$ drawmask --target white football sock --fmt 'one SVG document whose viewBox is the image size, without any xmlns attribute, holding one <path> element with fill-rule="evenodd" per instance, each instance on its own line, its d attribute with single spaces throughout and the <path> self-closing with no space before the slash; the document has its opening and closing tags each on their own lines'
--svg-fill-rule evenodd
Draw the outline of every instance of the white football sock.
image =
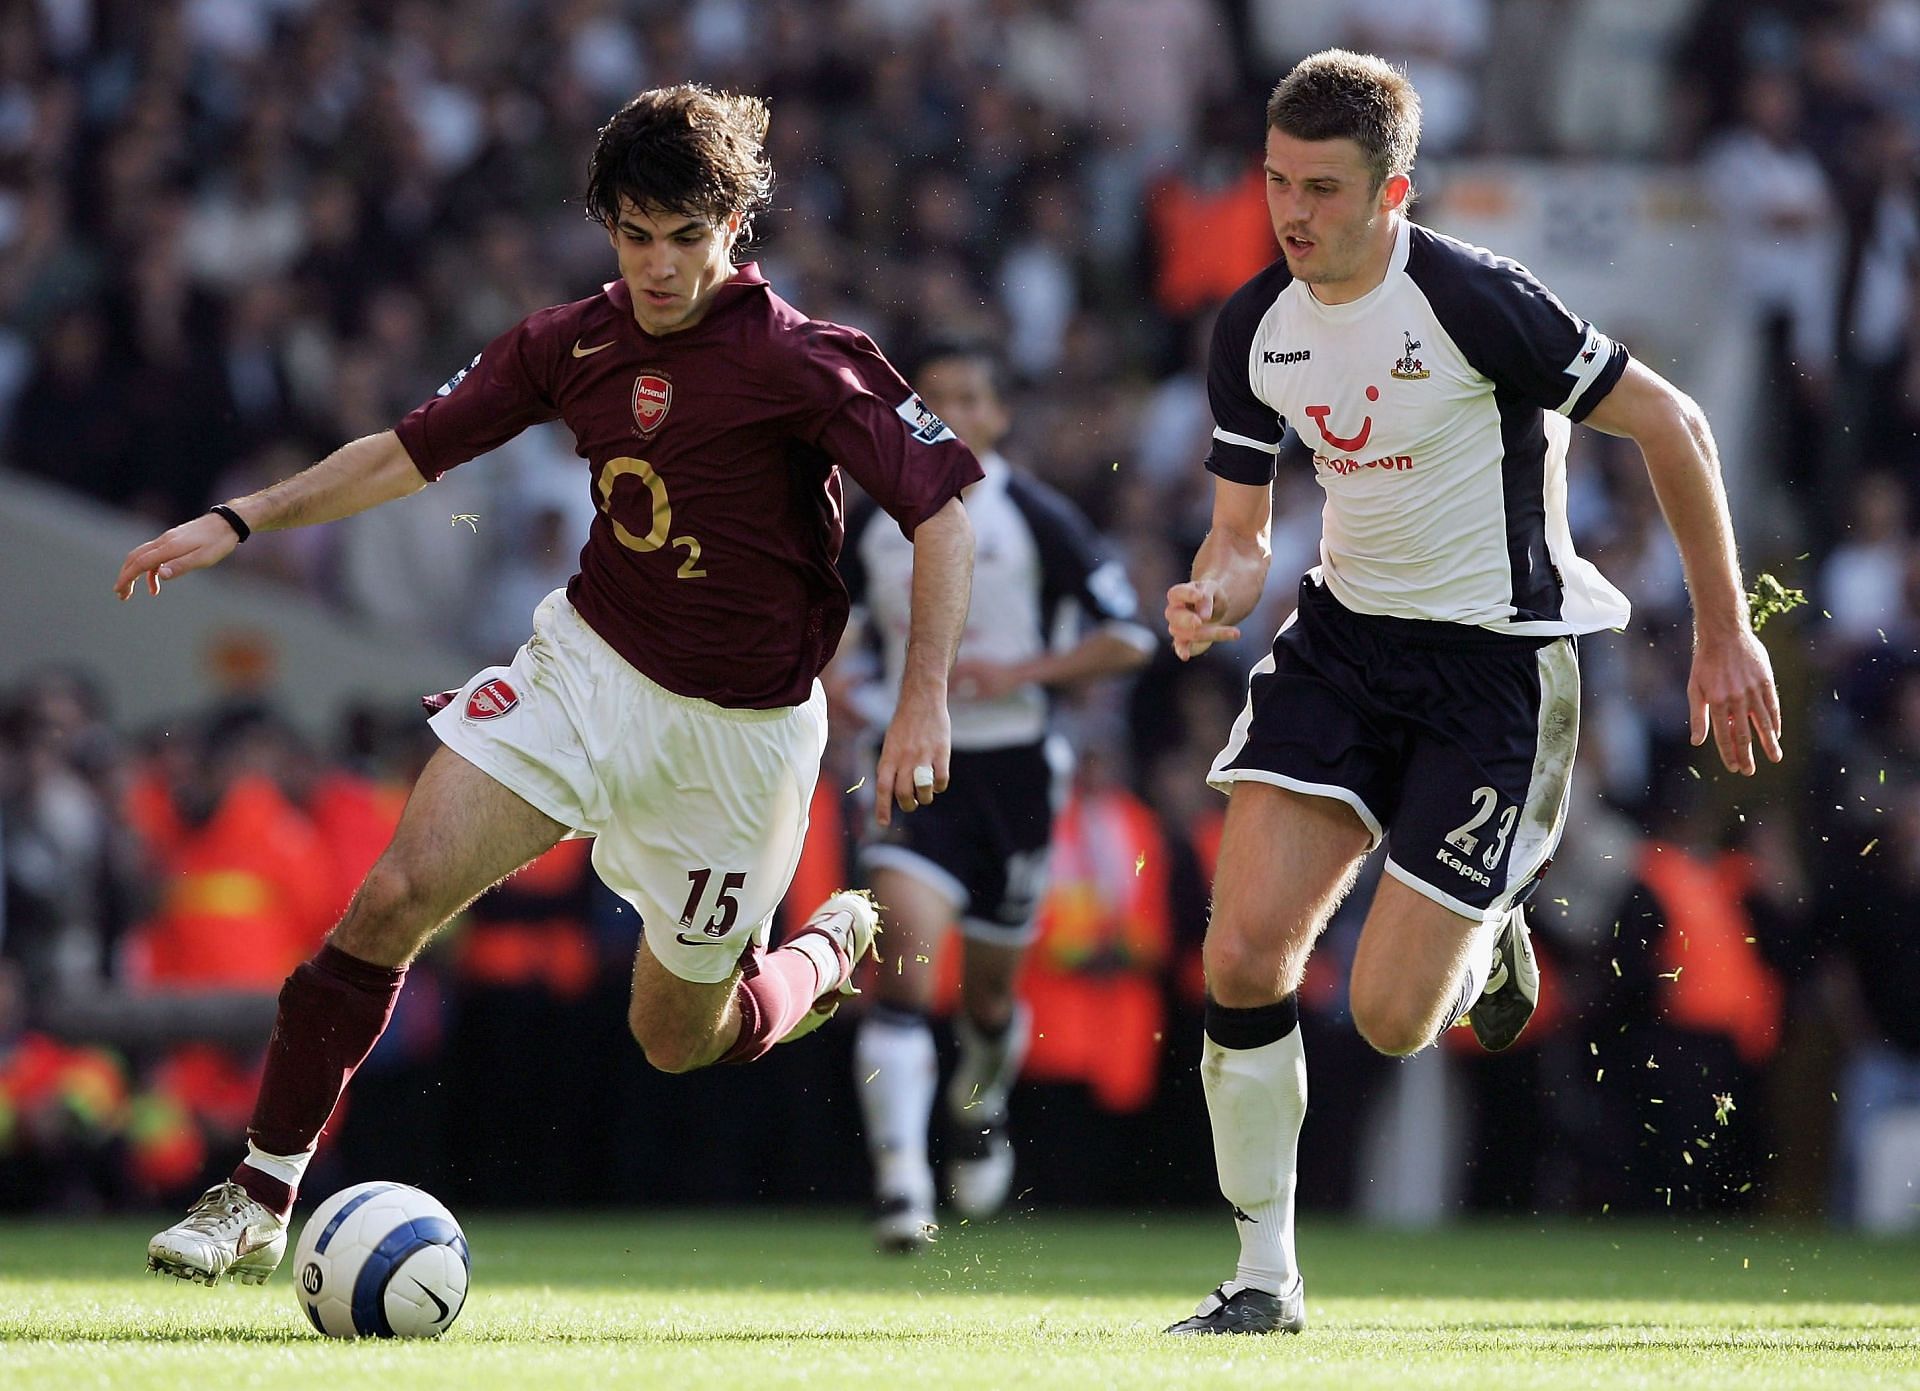
<svg viewBox="0 0 1920 1391">
<path fill-rule="evenodd" d="M 310 1150 L 287 1156 L 269 1154 L 261 1150 L 249 1139 L 247 1143 L 247 1154 L 243 1163 L 275 1178 L 297 1190 L 316 1151 Z"/>
<path fill-rule="evenodd" d="M 858 1028 L 854 1051 L 855 1084 L 865 1124 L 865 1133 L 879 1196 L 905 1197 L 930 1210 L 934 1199 L 934 1179 L 927 1155 L 929 1126 L 937 1080 L 938 1060 L 932 1033 L 924 1017 L 883 1007 L 871 1009 Z"/>
<path fill-rule="evenodd" d="M 818 985 L 815 995 L 816 1000 L 839 987 L 847 974 L 832 943 L 821 933 L 815 932 L 802 935 L 784 944 L 779 950 L 792 950 L 806 957 L 815 969 Z"/>
<path fill-rule="evenodd" d="M 1496 955 L 1494 945 L 1505 925 L 1505 916 L 1495 920 L 1494 930 L 1489 933 L 1484 926 L 1476 932 L 1477 943 L 1483 938 L 1485 945 L 1477 945 L 1469 951 L 1465 969 L 1457 985 L 1453 1004 L 1439 1032 L 1443 1035 L 1467 1016 L 1484 991 L 1492 972 Z M 1524 911 L 1517 907 L 1512 912 Z"/>
<path fill-rule="evenodd" d="M 1007 1028 L 995 1037 L 981 1032 L 962 1011 L 954 1016 L 954 1030 L 959 1049 L 957 1064 L 945 1095 L 952 1120 L 961 1125 L 992 1126 L 1006 1123 L 1008 1099 L 1026 1056 L 1030 1037 L 1031 1013 L 1025 1003 L 1015 1002 Z"/>
<path fill-rule="evenodd" d="M 1235 1282 L 1277 1295 L 1292 1288 L 1299 1275 L 1294 1246 L 1294 1197 L 1297 1179 L 1297 1144 L 1307 1105 L 1307 1078 L 1300 1031 L 1297 1025 L 1279 1040 L 1251 1049 L 1224 1049 L 1209 1036 L 1204 1041 L 1201 1071 L 1210 1117 L 1221 1192 L 1233 1206 L 1242 1249 Z"/>
<path fill-rule="evenodd" d="M 1507 915 L 1503 915 L 1495 920 L 1490 932 L 1484 924 L 1476 934 L 1476 947 L 1469 953 L 1462 986 L 1462 995 L 1469 1001 L 1477 1000 L 1485 988 L 1492 971 L 1496 954 L 1495 945 L 1505 927 Z M 1510 912 L 1522 912 L 1521 908 L 1513 908 Z"/>
</svg>

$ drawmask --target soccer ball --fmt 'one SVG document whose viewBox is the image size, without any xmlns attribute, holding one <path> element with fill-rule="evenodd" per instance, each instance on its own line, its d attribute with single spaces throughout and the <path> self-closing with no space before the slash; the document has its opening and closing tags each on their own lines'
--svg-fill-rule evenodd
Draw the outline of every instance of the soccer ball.
<svg viewBox="0 0 1920 1391">
<path fill-rule="evenodd" d="M 418 1188 L 391 1182 L 369 1182 L 342 1190 L 322 1202 L 307 1221 L 297 1244 L 293 1269 L 296 1300 L 317 1331 L 331 1337 L 435 1337 L 445 1332 L 461 1311 L 468 1291 L 470 1263 L 469 1246 L 457 1222 L 439 1201 Z"/>
</svg>

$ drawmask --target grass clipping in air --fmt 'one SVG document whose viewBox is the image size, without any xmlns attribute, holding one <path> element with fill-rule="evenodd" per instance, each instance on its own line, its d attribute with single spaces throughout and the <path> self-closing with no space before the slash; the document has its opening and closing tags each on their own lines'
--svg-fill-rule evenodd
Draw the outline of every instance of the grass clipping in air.
<svg viewBox="0 0 1920 1391">
<path fill-rule="evenodd" d="M 1808 603 L 1804 590 L 1786 587 L 1770 573 L 1762 572 L 1755 577 L 1754 588 L 1747 595 L 1751 627 L 1756 634 L 1762 629 L 1769 618 L 1783 615 Z"/>
</svg>

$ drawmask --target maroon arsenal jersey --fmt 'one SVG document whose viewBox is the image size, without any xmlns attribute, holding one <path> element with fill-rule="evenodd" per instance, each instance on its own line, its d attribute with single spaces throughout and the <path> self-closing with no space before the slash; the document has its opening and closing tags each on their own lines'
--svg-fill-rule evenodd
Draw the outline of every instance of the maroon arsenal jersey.
<svg viewBox="0 0 1920 1391">
<path fill-rule="evenodd" d="M 708 312 L 694 327 L 656 338 L 635 323 L 628 288 L 618 280 L 591 298 L 537 312 L 487 346 L 468 368 L 395 427 L 405 449 L 429 481 L 537 423 L 560 418 L 572 431 L 599 509 L 567 594 L 586 622 L 634 667 L 667 690 L 731 707 L 770 708 L 800 703 L 839 642 L 849 603 L 835 566 L 843 536 L 842 466 L 909 534 L 982 473 L 970 452 L 924 406 L 866 336 L 845 327 L 811 320 L 779 298 L 750 263 L 717 288 Z"/>
</svg>

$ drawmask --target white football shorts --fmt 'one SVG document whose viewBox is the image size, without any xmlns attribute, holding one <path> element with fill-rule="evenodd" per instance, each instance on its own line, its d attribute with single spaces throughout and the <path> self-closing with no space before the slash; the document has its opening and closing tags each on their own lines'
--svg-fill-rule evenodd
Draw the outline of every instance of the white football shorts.
<svg viewBox="0 0 1920 1391">
<path fill-rule="evenodd" d="M 649 949 L 671 973 L 693 983 L 727 980 L 750 945 L 766 945 L 773 916 L 793 877 L 808 824 L 808 811 L 827 735 L 825 696 L 817 680 L 805 704 L 769 710 L 732 709 L 669 692 L 638 672 L 599 637 L 557 589 L 543 600 L 534 617 L 533 634 L 508 666 L 483 669 L 429 722 L 442 742 L 551 818 L 595 840 L 591 859 L 602 880 L 640 913 Z"/>
</svg>

